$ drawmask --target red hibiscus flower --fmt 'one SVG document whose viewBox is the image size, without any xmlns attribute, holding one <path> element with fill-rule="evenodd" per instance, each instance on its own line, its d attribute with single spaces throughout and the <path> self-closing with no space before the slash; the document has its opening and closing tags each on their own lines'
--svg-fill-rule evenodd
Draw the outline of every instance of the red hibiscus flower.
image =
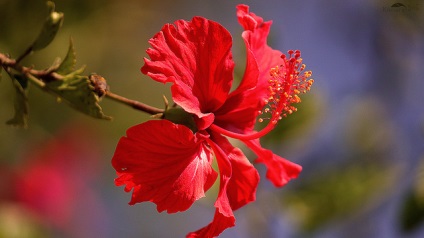
<svg viewBox="0 0 424 238">
<path fill-rule="evenodd" d="M 258 157 L 255 162 L 264 163 L 268 169 L 266 176 L 276 186 L 283 186 L 291 179 L 297 177 L 301 170 L 300 166 L 282 158 L 271 151 L 261 147 L 258 139 L 273 129 L 279 119 L 297 109 L 291 104 L 300 102 L 298 94 L 308 91 L 312 83 L 310 71 L 303 72 L 304 68 L 299 51 L 289 51 L 288 58 L 280 52 L 269 47 L 266 42 L 271 22 L 264 22 L 262 18 L 250 12 L 248 6 L 240 4 L 237 8 L 238 20 L 245 30 L 242 35 L 247 49 L 247 59 L 245 73 L 238 87 L 230 92 L 233 80 L 234 63 L 231 55 L 232 38 L 229 32 L 220 24 L 202 17 L 195 17 L 190 21 L 179 20 L 172 24 L 167 24 L 149 42 L 151 46 L 147 51 L 151 59 L 146 59 L 141 71 L 158 82 L 171 83 L 172 98 L 179 107 L 167 110 L 161 120 L 152 120 L 128 129 L 126 137 L 122 137 L 117 146 L 112 163 L 118 174 L 115 185 L 125 185 L 125 191 L 133 191 L 130 204 L 148 201 L 155 203 L 159 212 L 166 211 L 170 213 L 186 210 L 212 186 L 218 176 L 211 165 L 214 155 L 219 168 L 220 182 L 214 219 L 209 225 L 195 232 L 189 233 L 186 237 L 215 237 L 227 228 L 236 225 L 233 211 L 254 200 L 259 177 L 256 170 L 242 152 L 228 141 L 227 137 L 239 139 L 249 147 Z M 270 122 L 260 131 L 255 131 L 254 126 L 260 113 L 260 120 Z"/>
</svg>

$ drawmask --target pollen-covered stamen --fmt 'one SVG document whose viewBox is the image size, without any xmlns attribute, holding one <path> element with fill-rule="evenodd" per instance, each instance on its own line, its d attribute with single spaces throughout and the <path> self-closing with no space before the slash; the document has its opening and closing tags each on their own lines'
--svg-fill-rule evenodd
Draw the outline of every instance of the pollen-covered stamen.
<svg viewBox="0 0 424 238">
<path fill-rule="evenodd" d="M 265 106 L 263 110 L 258 113 L 261 115 L 258 122 L 263 122 L 269 119 L 269 123 L 260 131 L 250 134 L 240 134 L 226 130 L 214 124 L 210 125 L 210 129 L 230 137 L 242 140 L 251 140 L 259 138 L 270 132 L 281 118 L 298 110 L 293 104 L 301 102 L 299 95 L 308 91 L 309 91 L 314 81 L 310 78 L 313 72 L 309 71 L 305 71 L 305 66 L 302 62 L 300 51 L 294 51 L 290 50 L 288 53 L 288 59 L 284 53 L 281 57 L 284 62 L 280 65 L 275 67 L 270 70 L 270 75 L 268 91 L 269 91 L 268 97 L 264 101 Z M 269 117 L 265 117 L 268 113 Z"/>
<path fill-rule="evenodd" d="M 293 104 L 301 102 L 299 95 L 308 91 L 309 91 L 313 83 L 313 79 L 308 79 L 312 76 L 312 71 L 304 71 L 305 66 L 302 62 L 300 51 L 296 50 L 297 51 L 288 51 L 288 59 L 284 53 L 281 57 L 284 62 L 280 65 L 275 67 L 270 70 L 270 78 L 268 82 L 269 97 L 265 101 L 266 105 L 261 114 L 270 114 L 270 117 L 266 118 L 262 117 L 257 120 L 262 123 L 265 119 L 269 119 L 271 124 L 275 124 L 282 118 L 297 111 L 297 108 Z"/>
</svg>

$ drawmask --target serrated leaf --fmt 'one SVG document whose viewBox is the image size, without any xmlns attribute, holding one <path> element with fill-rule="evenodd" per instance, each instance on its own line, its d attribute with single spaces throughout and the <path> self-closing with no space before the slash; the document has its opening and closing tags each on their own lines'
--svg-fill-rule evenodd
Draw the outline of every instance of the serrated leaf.
<svg viewBox="0 0 424 238">
<path fill-rule="evenodd" d="M 46 84 L 46 86 L 49 90 L 53 92 L 59 97 L 61 101 L 65 101 L 67 103 L 72 107 L 90 116 L 101 119 L 111 120 L 111 117 L 107 116 L 103 113 L 102 109 L 99 104 L 99 98 L 93 90 L 94 89 L 89 80 L 87 76 L 82 76 L 78 74 L 84 69 L 82 68 L 72 73 L 67 75 L 63 80 L 57 81 L 53 81 Z"/>
<path fill-rule="evenodd" d="M 27 79 L 24 77 L 20 75 L 13 75 L 13 79 L 12 79 L 14 87 L 16 92 L 14 102 L 14 106 L 15 112 L 14 117 L 6 122 L 6 124 L 14 126 L 23 128 L 27 128 L 28 124 L 28 113 L 29 109 L 28 100 L 28 94 Z"/>
<path fill-rule="evenodd" d="M 56 71 L 58 74 L 65 75 L 71 73 L 74 69 L 76 62 L 76 55 L 72 39 L 70 39 L 69 47 L 66 55 L 64 59 L 60 64 Z"/>
<path fill-rule="evenodd" d="M 50 11 L 49 15 L 45 21 L 42 29 L 37 38 L 32 45 L 31 48 L 34 51 L 40 50 L 44 48 L 50 44 L 52 42 L 60 28 L 63 22 L 64 14 L 61 12 L 55 12 L 54 9 L 54 3 L 49 1 L 47 5 Z"/>
</svg>

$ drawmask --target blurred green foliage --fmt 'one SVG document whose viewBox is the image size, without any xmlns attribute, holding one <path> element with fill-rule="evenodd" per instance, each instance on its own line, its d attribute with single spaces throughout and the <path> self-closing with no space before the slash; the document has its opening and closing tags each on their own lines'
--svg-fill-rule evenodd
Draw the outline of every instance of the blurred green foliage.
<svg viewBox="0 0 424 238">
<path fill-rule="evenodd" d="M 390 189 L 395 185 L 401 169 L 398 164 L 389 161 L 390 155 L 386 153 L 390 147 L 396 144 L 396 139 L 391 120 L 386 115 L 387 113 L 382 109 L 380 101 L 373 97 L 366 97 L 360 100 L 347 104 L 346 120 L 343 129 L 339 130 L 341 136 L 340 140 L 344 142 L 345 148 L 341 148 L 344 154 L 339 155 L 347 158 L 337 160 L 330 164 L 322 155 L 316 159 L 321 160 L 326 164 L 311 174 L 308 174 L 293 187 L 282 200 L 289 210 L 293 210 L 299 217 L 301 226 L 304 231 L 311 232 L 322 226 L 339 219 L 346 219 L 373 207 L 395 191 Z"/>
<path fill-rule="evenodd" d="M 402 201 L 403 203 L 400 209 L 399 215 L 399 219 L 402 230 L 407 233 L 410 233 L 416 230 L 419 226 L 423 224 L 424 220 L 424 155 L 420 157 L 420 162 L 414 174 L 414 181 L 411 187 L 407 191 Z"/>
<path fill-rule="evenodd" d="M 335 167 L 323 170 L 299 182 L 300 184 L 290 191 L 282 200 L 289 211 L 292 210 L 295 215 L 299 218 L 301 226 L 304 231 L 310 232 L 320 227 L 338 219 L 345 219 L 365 210 L 386 196 L 390 196 L 390 189 L 396 178 L 396 170 L 387 165 L 363 160 L 357 158 L 350 164 L 339 164 Z"/>
<path fill-rule="evenodd" d="M 269 133 L 260 140 L 263 142 L 272 145 L 283 142 L 284 143 L 294 140 L 298 137 L 303 137 L 307 134 L 312 133 L 313 127 L 320 119 L 324 110 L 322 102 L 318 94 L 310 93 L 301 96 L 302 102 L 293 106 L 296 106 L 298 110 L 292 114 L 285 117 L 280 120 L 275 128 Z M 265 126 L 259 123 L 258 123 L 261 128 Z M 266 119 L 262 124 L 266 124 Z"/>
</svg>

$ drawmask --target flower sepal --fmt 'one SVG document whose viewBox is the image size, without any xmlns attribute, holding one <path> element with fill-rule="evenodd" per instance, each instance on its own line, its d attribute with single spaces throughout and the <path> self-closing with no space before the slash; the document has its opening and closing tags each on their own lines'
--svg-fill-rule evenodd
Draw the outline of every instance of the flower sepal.
<svg viewBox="0 0 424 238">
<path fill-rule="evenodd" d="M 170 121 L 176 124 L 183 125 L 189 128 L 194 133 L 198 131 L 193 115 L 185 111 L 184 109 L 176 107 L 173 107 L 166 110 L 165 111 L 162 116 L 162 119 L 165 119 Z"/>
</svg>

